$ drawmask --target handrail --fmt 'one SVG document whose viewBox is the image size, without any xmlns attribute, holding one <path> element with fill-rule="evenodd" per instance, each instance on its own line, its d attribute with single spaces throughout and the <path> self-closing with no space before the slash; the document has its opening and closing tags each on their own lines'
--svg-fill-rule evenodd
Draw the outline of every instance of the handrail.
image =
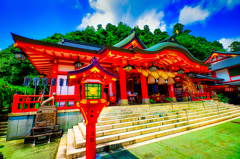
<svg viewBox="0 0 240 159">
<path fill-rule="evenodd" d="M 41 95 L 22 95 L 16 94 L 13 96 L 12 113 L 32 112 L 36 112 L 38 109 L 41 101 L 39 99 L 43 96 Z M 73 109 L 77 109 L 77 107 L 76 105 L 79 100 L 80 102 L 80 96 L 79 94 L 77 95 L 58 95 L 54 96 L 55 98 L 55 103 L 52 103 L 52 105 L 58 104 L 57 109 L 58 110 Z M 48 98 L 51 96 L 49 95 L 44 95 L 44 98 Z M 33 99 L 37 96 L 37 100 Z M 50 103 L 49 104 L 50 106 Z"/>
<path fill-rule="evenodd" d="M 205 100 L 203 100 L 210 103 L 214 105 L 216 105 L 218 111 L 219 116 L 220 114 L 220 113 L 219 109 L 218 104 L 216 104 L 216 103 Z"/>
<path fill-rule="evenodd" d="M 173 104 L 172 106 L 173 103 L 179 106 L 185 111 L 186 115 L 187 122 L 188 120 L 189 122 L 187 111 L 187 109 L 182 107 L 181 105 L 177 104 L 177 102 L 174 102 L 165 98 L 165 100 L 169 101 L 170 103 L 171 101 L 172 111 L 173 113 Z"/>
</svg>

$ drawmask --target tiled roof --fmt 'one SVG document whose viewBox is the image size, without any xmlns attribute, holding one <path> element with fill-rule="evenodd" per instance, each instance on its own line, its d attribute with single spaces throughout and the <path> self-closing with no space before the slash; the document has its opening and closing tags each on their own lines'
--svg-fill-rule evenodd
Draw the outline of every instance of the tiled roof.
<svg viewBox="0 0 240 159">
<path fill-rule="evenodd" d="M 239 55 L 237 56 L 228 58 L 224 60 L 211 64 L 211 71 L 215 71 L 221 69 L 233 66 L 238 65 L 240 64 L 240 57 Z"/>
</svg>

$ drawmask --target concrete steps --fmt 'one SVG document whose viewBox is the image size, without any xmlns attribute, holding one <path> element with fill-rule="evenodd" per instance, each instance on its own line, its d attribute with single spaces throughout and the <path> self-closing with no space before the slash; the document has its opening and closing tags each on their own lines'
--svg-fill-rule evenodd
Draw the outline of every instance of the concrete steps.
<svg viewBox="0 0 240 159">
<path fill-rule="evenodd" d="M 204 103 L 205 108 L 203 107 L 203 103 L 197 102 L 193 102 L 188 104 L 182 103 L 175 106 L 172 106 L 168 104 L 162 105 L 140 105 L 132 107 L 133 106 L 123 107 L 110 107 L 104 108 L 103 112 L 102 112 L 96 127 L 96 136 L 97 152 L 105 151 L 153 139 L 172 134 L 196 128 L 232 118 L 240 116 L 240 108 L 232 105 L 220 103 L 210 102 Z M 86 147 L 86 126 L 82 122 L 72 128 L 74 129 L 69 129 L 67 135 L 65 158 L 69 159 L 72 158 L 76 158 L 85 156 Z M 219 108 L 219 113 L 216 105 L 217 104 Z M 64 155 L 56 155 L 60 157 Z"/>
<path fill-rule="evenodd" d="M 7 134 L 7 132 L 8 122 L 0 122 L 0 136 L 6 136 Z"/>
</svg>

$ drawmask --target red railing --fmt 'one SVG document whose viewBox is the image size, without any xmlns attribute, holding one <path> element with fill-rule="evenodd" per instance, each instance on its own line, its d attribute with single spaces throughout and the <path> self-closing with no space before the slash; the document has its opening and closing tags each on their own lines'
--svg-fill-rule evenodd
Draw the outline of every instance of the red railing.
<svg viewBox="0 0 240 159">
<path fill-rule="evenodd" d="M 211 100 L 210 93 L 208 92 L 204 92 L 206 93 L 200 93 L 196 95 L 192 95 L 191 97 L 192 101 L 206 100 Z"/>
<path fill-rule="evenodd" d="M 15 94 L 13 98 L 12 113 L 31 112 L 35 112 L 38 110 L 40 103 L 40 99 L 42 95 L 23 95 Z M 77 109 L 77 107 L 76 105 L 79 100 L 80 102 L 80 95 L 57 95 L 56 94 L 54 103 L 52 102 L 48 104 L 51 105 L 56 105 L 57 109 L 58 110 L 73 109 Z M 44 100 L 48 99 L 50 96 L 48 95 L 44 95 Z"/>
</svg>

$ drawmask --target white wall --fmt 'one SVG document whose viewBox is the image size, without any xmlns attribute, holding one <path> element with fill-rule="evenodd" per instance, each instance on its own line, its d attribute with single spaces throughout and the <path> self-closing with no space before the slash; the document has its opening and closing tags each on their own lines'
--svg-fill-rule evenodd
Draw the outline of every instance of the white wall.
<svg viewBox="0 0 240 159">
<path fill-rule="evenodd" d="M 228 75 L 228 70 L 226 69 L 222 69 L 224 70 L 215 71 L 216 73 L 217 78 L 221 78 L 225 80 L 222 82 L 229 81 L 230 81 L 229 74 Z"/>
<path fill-rule="evenodd" d="M 60 88 L 59 84 L 60 82 L 60 78 L 63 78 L 64 79 L 63 86 L 61 88 L 61 95 L 74 95 L 75 87 L 76 86 L 73 86 L 67 87 L 66 84 L 67 75 L 57 75 L 57 95 L 60 95 Z M 58 71 L 62 71 L 65 72 L 70 71 L 74 71 L 75 69 L 75 67 L 74 66 L 62 65 L 58 65 Z M 64 102 L 61 102 L 60 106 L 61 104 L 61 106 L 64 105 Z M 73 104 L 73 102 L 68 103 L 71 104 Z"/>
<path fill-rule="evenodd" d="M 240 79 L 240 76 L 234 76 L 236 77 L 231 77 L 231 80 L 236 80 Z"/>
</svg>

